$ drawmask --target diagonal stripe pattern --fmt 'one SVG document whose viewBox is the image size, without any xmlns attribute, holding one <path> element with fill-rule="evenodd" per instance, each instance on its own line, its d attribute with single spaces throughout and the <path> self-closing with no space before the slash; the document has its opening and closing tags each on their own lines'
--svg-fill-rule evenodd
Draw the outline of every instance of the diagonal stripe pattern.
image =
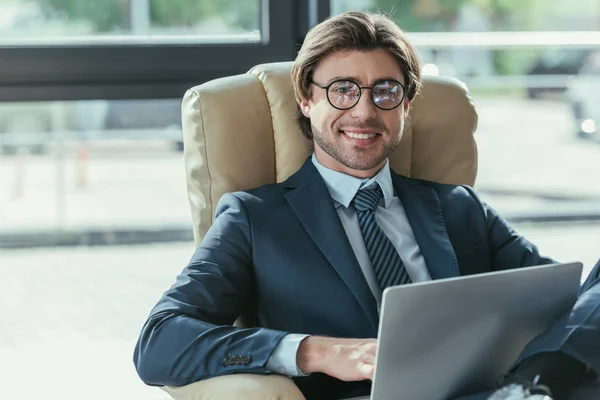
<svg viewBox="0 0 600 400">
<path fill-rule="evenodd" d="M 383 290 L 389 286 L 411 283 L 411 280 L 402 261 L 392 243 L 377 223 L 375 217 L 375 211 L 380 200 L 383 194 L 378 184 L 372 188 L 364 189 L 358 191 L 353 200 L 353 204 L 358 216 L 359 223 L 366 247 L 369 255 L 376 275 Z"/>
</svg>

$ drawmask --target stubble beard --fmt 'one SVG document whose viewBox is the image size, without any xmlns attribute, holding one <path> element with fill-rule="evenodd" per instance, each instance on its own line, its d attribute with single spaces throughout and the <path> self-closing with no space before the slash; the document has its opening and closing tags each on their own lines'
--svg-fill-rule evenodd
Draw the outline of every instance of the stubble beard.
<svg viewBox="0 0 600 400">
<path fill-rule="evenodd" d="M 366 149 L 356 146 L 353 147 L 351 152 L 337 141 L 333 140 L 326 140 L 319 130 L 315 126 L 311 124 L 313 134 L 313 138 L 317 145 L 326 153 L 343 165 L 351 169 L 358 170 L 367 170 L 372 169 L 382 164 L 397 147 L 402 137 L 402 132 L 405 124 L 402 124 L 400 128 L 400 134 L 395 137 L 393 142 L 384 145 L 382 150 L 369 156 L 368 153 L 373 151 L 373 149 Z M 332 136 L 339 135 L 334 133 Z"/>
</svg>

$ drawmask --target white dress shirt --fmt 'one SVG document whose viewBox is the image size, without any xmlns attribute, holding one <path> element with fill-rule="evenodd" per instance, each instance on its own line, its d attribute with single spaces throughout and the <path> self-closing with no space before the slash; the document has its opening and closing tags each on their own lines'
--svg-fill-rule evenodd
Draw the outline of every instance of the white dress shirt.
<svg viewBox="0 0 600 400">
<path fill-rule="evenodd" d="M 377 184 L 382 188 L 383 196 L 375 212 L 377 222 L 396 249 L 412 281 L 417 282 L 432 280 L 401 202 L 395 193 L 388 160 L 383 168 L 373 178 L 361 179 L 332 170 L 321 165 L 313 154 L 312 161 L 323 178 L 336 207 L 337 212 L 365 278 L 376 300 L 379 311 L 381 304 L 382 290 L 378 281 L 362 236 L 356 211 L 352 205 L 352 201 L 358 190 L 365 189 Z M 287 334 L 276 348 L 267 364 L 267 369 L 273 372 L 290 376 L 302 376 L 301 371 L 297 368 L 296 359 L 296 354 L 301 341 L 309 335 L 299 334 Z"/>
</svg>

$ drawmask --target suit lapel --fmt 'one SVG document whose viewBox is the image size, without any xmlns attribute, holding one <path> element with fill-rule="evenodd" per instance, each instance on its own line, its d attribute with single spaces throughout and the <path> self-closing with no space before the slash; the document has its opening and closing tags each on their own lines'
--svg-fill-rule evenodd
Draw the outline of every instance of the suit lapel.
<svg viewBox="0 0 600 400">
<path fill-rule="evenodd" d="M 438 195 L 434 189 L 423 184 L 418 181 L 403 177 L 392 172 L 392 178 L 395 188 L 404 208 L 418 244 L 426 263 L 432 279 L 439 279 L 460 276 L 458 262 L 447 232 L 442 213 L 442 209 Z"/>
<path fill-rule="evenodd" d="M 376 330 L 378 326 L 378 314 L 376 302 L 353 251 L 329 193 L 322 178 L 309 158 L 300 170 L 282 185 L 296 188 L 285 195 L 286 199 L 306 230 L 320 250 L 355 297 Z"/>
</svg>

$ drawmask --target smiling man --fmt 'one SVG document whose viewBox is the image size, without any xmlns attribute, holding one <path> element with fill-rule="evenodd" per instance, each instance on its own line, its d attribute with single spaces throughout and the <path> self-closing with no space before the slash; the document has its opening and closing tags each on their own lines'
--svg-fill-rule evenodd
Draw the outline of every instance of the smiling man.
<svg viewBox="0 0 600 400">
<path fill-rule="evenodd" d="M 331 54 L 324 58 L 310 80 L 310 84 L 319 89 L 310 91 L 313 94 L 299 100 L 302 114 L 311 121 L 311 131 L 304 133 L 313 139 L 316 159 L 324 167 L 358 178 L 371 178 L 385 165 L 387 158 L 400 142 L 409 105 L 408 85 L 393 55 L 387 49 L 379 48 L 367 51 L 348 51 Z M 340 71 L 345 72 L 344 76 L 338 76 Z"/>
<path fill-rule="evenodd" d="M 181 386 L 215 376 L 238 373 L 290 375 L 308 399 L 333 399 L 368 394 L 374 367 L 378 321 L 382 292 L 386 287 L 457 275 L 465 271 L 485 272 L 553 263 L 552 259 L 541 256 L 536 247 L 514 231 L 492 208 L 481 202 L 470 187 L 445 185 L 398 176 L 389 167 L 388 157 L 400 141 L 410 105 L 420 87 L 419 63 L 414 49 L 398 26 L 384 16 L 355 12 L 331 18 L 310 30 L 293 66 L 292 78 L 299 107 L 298 120 L 303 134 L 314 142 L 314 154 L 286 182 L 222 196 L 214 223 L 182 274 L 156 305 L 142 330 L 135 353 L 135 364 L 142 379 L 149 385 Z M 594 378 L 600 367 L 600 306 L 599 264 L 592 272 L 573 311 L 527 347 L 518 361 L 515 379 L 532 380 L 537 374 L 552 389 L 555 400 L 565 398 L 579 385 Z M 238 328 L 230 325 L 250 305 L 254 328 Z"/>
</svg>

